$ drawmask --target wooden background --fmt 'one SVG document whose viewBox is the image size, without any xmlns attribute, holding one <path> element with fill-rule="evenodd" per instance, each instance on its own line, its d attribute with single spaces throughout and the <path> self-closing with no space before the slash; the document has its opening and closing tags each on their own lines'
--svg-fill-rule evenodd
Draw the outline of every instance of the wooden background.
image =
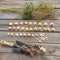
<svg viewBox="0 0 60 60">
<path fill-rule="evenodd" d="M 2 39 L 7 41 L 15 43 L 16 39 L 17 40 L 24 42 L 28 44 L 35 44 L 44 46 L 47 50 L 47 52 L 43 55 L 35 56 L 31 58 L 31 57 L 19 54 L 16 54 L 12 52 L 12 48 L 11 48 L 4 46 L 0 45 L 0 60 L 60 60 L 60 0 L 46 0 L 46 2 L 50 2 L 52 5 L 53 3 L 53 5 L 57 12 L 57 18 L 52 19 L 50 20 L 51 19 L 47 20 L 43 20 L 40 22 L 49 22 L 47 23 L 54 22 L 55 24 L 56 32 L 55 33 L 53 32 L 54 33 L 50 32 L 44 32 L 48 38 L 48 40 L 42 43 L 39 43 L 35 38 L 27 37 L 28 38 L 24 37 L 25 38 L 21 37 L 8 37 L 7 34 L 8 33 L 7 28 L 8 27 L 4 26 L 10 22 L 14 22 L 19 21 L 17 22 L 21 21 L 25 21 L 23 20 L 21 20 L 21 16 L 17 13 L 12 12 L 14 13 L 8 12 L 1 12 L 0 10 L 0 41 Z M 34 3 L 35 4 L 39 1 L 37 0 L 0 0 L 0 8 L 22 8 L 23 4 L 21 3 L 29 2 L 30 1 Z M 35 33 L 38 34 L 43 32 L 33 32 L 31 33 Z M 21 33 L 23 33 L 22 31 Z"/>
</svg>

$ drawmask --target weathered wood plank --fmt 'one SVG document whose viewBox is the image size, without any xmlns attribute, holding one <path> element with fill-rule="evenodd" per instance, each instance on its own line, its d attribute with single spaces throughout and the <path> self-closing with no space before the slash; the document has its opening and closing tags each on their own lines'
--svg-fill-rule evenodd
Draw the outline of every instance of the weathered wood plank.
<svg viewBox="0 0 60 60">
<path fill-rule="evenodd" d="M 23 6 L 21 3 L 20 5 L 18 4 L 19 5 L 13 4 L 9 3 L 11 4 L 5 3 L 0 3 L 0 8 L 23 8 L 24 3 Z M 59 9 L 60 8 L 60 4 L 54 4 L 54 6 L 53 4 L 54 8 L 58 8 Z M 35 3 L 35 5 L 36 5 L 36 4 Z"/>
<path fill-rule="evenodd" d="M 42 26 L 42 31 L 25 31 L 19 30 L 21 31 L 12 31 L 15 32 L 49 32 L 50 34 L 50 32 L 54 33 L 55 32 L 49 31 L 44 31 Z M 2 26 L 1 28 L 0 26 L 0 31 L 8 31 L 9 33 L 8 26 Z M 55 26 L 54 28 L 56 29 L 55 33 L 59 33 L 60 33 L 60 26 Z M 50 29 L 51 30 L 52 28 L 48 26 Z M 29 29 L 31 27 L 30 25 Z M 32 28 L 34 28 L 33 26 Z M 25 27 L 26 29 L 26 26 Z"/>
<path fill-rule="evenodd" d="M 3 54 L 0 53 L 0 58 L 2 60 L 53 60 L 51 59 L 55 60 L 59 60 L 60 58 L 59 56 L 39 56 L 31 57 L 23 55 L 15 54 L 11 54 L 7 53 L 9 54 L 5 53 L 1 53 Z M 3 57 L 4 57 L 4 58 L 3 59 Z M 22 57 L 23 57 L 23 58 L 22 59 Z"/>
<path fill-rule="evenodd" d="M 29 43 L 39 43 L 39 41 L 37 39 L 40 39 L 38 37 L 35 38 L 35 37 L 16 37 L 15 35 L 11 37 L 11 36 L 7 36 L 7 34 L 8 32 L 2 32 L 2 31 L 0 32 L 0 41 L 2 38 L 3 40 L 7 40 L 7 41 L 15 41 L 18 40 L 26 43 L 26 42 L 29 42 Z M 44 43 L 47 43 L 47 44 L 60 44 L 60 33 L 45 33 L 48 38 L 48 40 L 45 41 Z M 36 33 L 35 31 L 34 34 L 40 34 L 40 32 L 38 32 Z M 24 33 L 24 32 L 20 32 L 20 33 Z M 27 33 L 27 32 L 26 33 Z M 37 39 L 36 39 L 37 38 Z"/>
<path fill-rule="evenodd" d="M 11 22 L 19 22 L 23 21 L 23 22 L 27 21 L 30 22 L 30 20 L 0 20 L 0 31 L 8 31 L 8 24 Z M 54 27 L 56 30 L 56 32 L 60 32 L 60 20 L 41 20 L 41 22 L 43 25 L 45 21 L 46 22 L 49 24 L 52 22 L 54 23 Z M 31 22 L 34 22 L 34 20 L 31 20 Z M 22 26 L 27 27 L 25 25 Z M 29 27 L 33 27 L 35 26 L 31 26 Z M 39 22 L 38 20 L 37 22 Z M 49 27 L 49 25 L 47 26 Z M 35 19 L 35 21 L 36 21 L 36 20 Z M 7 22 L 6 23 L 6 21 L 7 21 Z M 57 22 L 56 23 L 56 21 L 57 21 Z M 51 27 L 50 26 L 50 28 L 51 28 Z M 20 30 L 20 32 L 21 32 L 21 31 Z"/>
<path fill-rule="evenodd" d="M 22 14 L 21 13 L 13 12 L 4 12 L 0 11 L 0 19 L 22 19 Z M 55 9 L 56 11 L 56 17 L 54 18 L 47 18 L 50 19 L 60 19 L 60 9 Z M 5 6 L 5 5 L 4 4 L 4 6 Z"/>
<path fill-rule="evenodd" d="M 44 55 L 48 56 L 57 55 L 55 56 L 60 56 L 59 52 L 60 54 L 60 47 L 59 49 L 60 45 L 56 44 L 55 45 L 51 44 L 38 44 L 41 45 L 46 48 L 47 51 L 46 52 Z M 0 53 L 12 53 L 13 55 L 13 48 L 5 47 L 7 46 L 1 46 L 0 44 Z M 36 44 L 31 44 L 34 45 Z"/>
<path fill-rule="evenodd" d="M 12 1 L 12 0 L 1 0 L 0 2 L 18 2 L 18 3 L 21 2 L 21 1 L 24 2 L 25 1 L 25 2 L 34 2 L 34 1 L 39 1 L 39 0 L 14 0 Z M 52 1 L 52 0 L 46 0 L 46 2 L 49 2 L 49 3 L 57 3 L 58 5 L 60 2 L 59 0 L 54 0 Z M 40 0 L 41 1 L 41 0 Z M 44 0 L 43 1 L 44 1 Z"/>
<path fill-rule="evenodd" d="M 56 33 L 52 33 L 50 32 L 50 33 L 46 33 L 46 32 L 44 32 L 48 38 L 48 40 L 45 41 L 45 42 L 41 43 L 38 42 L 34 37 L 32 38 L 32 37 L 15 37 L 14 35 L 13 37 L 8 37 L 7 34 L 9 32 L 7 31 L 7 26 L 4 26 L 4 25 L 7 25 L 9 22 L 16 22 L 16 21 L 20 22 L 20 21 L 22 21 L 22 20 L 18 20 L 18 19 L 21 19 L 21 15 L 18 14 L 18 13 L 14 13 L 14 12 L 13 13 L 10 13 L 10 12 L 0 12 L 0 29 L 1 31 L 0 31 L 0 41 L 2 39 L 10 42 L 12 42 L 16 44 L 16 42 L 14 41 L 18 40 L 23 42 L 27 44 L 32 44 L 32 45 L 41 45 L 47 49 L 47 52 L 44 55 L 35 56 L 31 58 L 31 57 L 28 56 L 22 55 L 21 54 L 16 54 L 12 52 L 12 50 L 13 48 L 9 48 L 10 47 L 2 46 L 2 45 L 0 45 L 0 60 L 60 60 L 60 33 L 57 33 L 57 32 Z M 4 7 L 4 8 L 22 8 L 22 5 L 20 3 L 25 3 L 25 2 L 28 2 L 30 1 L 33 2 L 34 4 L 37 3 L 38 0 L 14 0 L 12 1 L 12 0 L 7 0 L 8 2 L 7 3 L 2 3 L 2 4 L 0 4 L 0 7 Z M 55 23 L 55 27 L 58 31 L 60 31 L 60 20 L 58 20 L 58 19 L 60 19 L 60 0 L 53 0 L 53 1 L 52 0 L 46 0 L 47 2 L 49 2 L 54 5 L 53 5 L 55 8 L 58 8 L 58 9 L 56 9 L 57 10 L 57 15 L 58 15 L 57 20 L 56 19 L 55 20 L 53 19 L 53 20 L 45 20 L 45 21 L 41 21 L 42 23 L 47 22 L 50 23 L 50 22 L 54 22 Z M 42 32 L 31 32 L 31 33 L 38 34 L 42 33 Z M 1 0 L 0 3 L 3 1 L 3 2 L 6 1 L 6 0 Z M 24 33 L 24 32 L 19 32 L 19 33 Z M 6 31 L 2 31 L 2 30 L 6 30 Z M 14 19 L 17 19 L 17 20 L 14 20 Z M 29 32 L 26 32 L 26 33 L 29 33 Z M 3 19 L 5 19 L 4 21 Z M 10 19 L 9 21 L 8 19 Z M 11 19 L 13 19 L 12 21 Z M 18 32 L 15 32 L 18 33 Z M 20 5 L 21 5 L 21 6 Z M 1 19 L 2 19 L 2 20 Z M 7 20 L 6 19 L 7 19 Z M 30 21 L 30 20 L 29 20 Z M 23 57 L 23 58 L 22 58 Z"/>
<path fill-rule="evenodd" d="M 0 19 L 0 25 L 1 27 L 5 26 L 3 25 L 8 26 L 8 25 L 11 21 L 12 23 L 17 22 L 27 22 L 25 21 L 30 22 L 35 22 L 36 21 L 37 23 L 40 22 L 43 24 L 45 22 L 49 23 L 47 24 L 49 25 L 52 21 L 54 24 L 54 26 L 59 27 L 60 25 L 60 19 L 56 20 L 48 20 L 50 19 L 43 20 L 26 20 L 14 19 Z"/>
<path fill-rule="evenodd" d="M 33 2 L 31 3 L 36 4 L 38 1 L 39 0 L 35 1 L 37 0 L 33 1 L 34 0 L 28 1 L 30 0 L 26 1 L 23 1 L 19 0 L 21 1 L 17 0 L 19 1 L 1 1 L 0 3 L 0 7 L 9 8 L 22 8 L 24 4 L 24 3 L 29 2 Z M 51 3 L 53 5 L 55 6 L 53 7 L 60 8 L 60 3 L 59 5 L 60 1 L 55 0 L 51 1 L 53 0 L 48 1 L 50 0 L 46 0 L 46 2 Z"/>
</svg>

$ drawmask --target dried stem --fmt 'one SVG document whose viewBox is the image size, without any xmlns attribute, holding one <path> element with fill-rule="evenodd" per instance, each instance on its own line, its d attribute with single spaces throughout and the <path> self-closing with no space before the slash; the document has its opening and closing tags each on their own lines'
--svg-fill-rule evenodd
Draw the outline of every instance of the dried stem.
<svg viewBox="0 0 60 60">
<path fill-rule="evenodd" d="M 14 12 L 22 13 L 22 9 L 20 8 L 0 8 L 0 11 L 3 11 Z"/>
</svg>

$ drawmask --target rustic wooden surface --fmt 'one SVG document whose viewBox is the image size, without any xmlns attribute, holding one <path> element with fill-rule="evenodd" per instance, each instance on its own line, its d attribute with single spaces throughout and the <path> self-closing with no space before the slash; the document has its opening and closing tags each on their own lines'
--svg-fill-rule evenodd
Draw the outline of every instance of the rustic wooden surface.
<svg viewBox="0 0 60 60">
<path fill-rule="evenodd" d="M 52 3 L 57 12 L 57 18 L 52 19 L 50 20 L 51 19 L 45 20 L 40 21 L 43 23 L 44 22 L 49 22 L 47 23 L 54 22 L 55 23 L 55 27 L 57 32 L 52 32 L 54 33 L 50 32 L 44 32 L 48 38 L 48 40 L 46 40 L 46 41 L 42 43 L 38 42 L 35 38 L 29 37 L 18 37 L 12 36 L 14 37 L 9 37 L 7 36 L 8 30 L 7 32 L 7 27 L 4 26 L 6 25 L 10 22 L 14 22 L 19 21 L 17 22 L 23 21 L 25 20 L 21 20 L 21 18 L 19 14 L 18 13 L 14 13 L 13 11 L 13 13 L 9 12 L 1 12 L 0 10 L 0 40 L 2 40 L 2 39 L 7 41 L 15 43 L 16 39 L 17 40 L 24 42 L 28 44 L 33 44 L 34 45 L 35 44 L 44 46 L 47 50 L 47 52 L 43 55 L 36 56 L 32 57 L 26 56 L 22 54 L 21 56 L 21 54 L 17 54 L 12 52 L 12 48 L 11 48 L 4 46 L 0 45 L 0 60 L 60 60 L 60 0 L 45 0 L 48 2 Z M 0 0 L 0 8 L 21 8 L 22 7 L 21 3 L 29 2 L 30 1 L 34 3 L 34 4 L 37 3 L 38 0 Z M 43 32 L 33 32 L 31 33 L 38 34 Z M 18 33 L 22 33 L 24 32 L 20 32 Z M 27 31 L 26 33 L 28 33 Z"/>
</svg>

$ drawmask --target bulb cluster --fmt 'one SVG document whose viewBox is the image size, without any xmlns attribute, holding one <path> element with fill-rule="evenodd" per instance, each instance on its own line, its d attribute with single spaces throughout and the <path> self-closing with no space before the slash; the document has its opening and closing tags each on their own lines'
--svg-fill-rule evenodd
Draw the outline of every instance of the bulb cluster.
<svg viewBox="0 0 60 60">
<path fill-rule="evenodd" d="M 13 22 L 9 23 L 9 25 L 8 30 L 11 31 L 47 31 L 45 32 L 50 31 L 48 32 L 52 31 L 50 32 L 55 32 L 54 23 L 52 22 L 49 24 L 46 22 L 42 24 L 41 22 L 32 22 L 27 21 L 23 22 L 17 22 L 11 23 Z"/>
<path fill-rule="evenodd" d="M 14 23 L 10 22 L 9 25 L 9 26 L 13 26 L 14 24 L 14 26 L 23 25 L 34 25 L 47 27 L 48 25 L 51 27 L 55 26 L 54 25 L 54 23 L 52 22 L 49 24 L 47 22 L 41 23 L 43 22 L 39 22 L 33 21 L 35 22 L 31 21 L 32 22 L 28 21 L 23 21 L 19 22 L 12 22 Z"/>
<path fill-rule="evenodd" d="M 9 32 L 7 35 L 11 37 L 15 37 L 13 36 L 18 37 L 36 37 L 38 40 L 39 41 L 41 42 L 47 40 L 47 38 L 45 34 L 43 33 L 38 34 L 28 33 L 17 33 Z"/>
<path fill-rule="evenodd" d="M 7 36 L 8 35 L 9 36 L 13 36 L 20 37 L 18 36 L 23 37 L 30 36 L 28 37 L 35 36 L 35 34 L 29 33 L 18 33 L 8 32 Z"/>
<path fill-rule="evenodd" d="M 7 35 L 10 36 L 18 36 L 16 37 L 23 36 L 21 37 L 26 36 L 32 37 L 31 36 L 33 37 L 34 36 L 38 36 L 42 37 L 40 36 L 44 37 L 46 35 L 43 33 L 38 34 L 30 33 L 18 33 L 8 32 Z"/>
</svg>

